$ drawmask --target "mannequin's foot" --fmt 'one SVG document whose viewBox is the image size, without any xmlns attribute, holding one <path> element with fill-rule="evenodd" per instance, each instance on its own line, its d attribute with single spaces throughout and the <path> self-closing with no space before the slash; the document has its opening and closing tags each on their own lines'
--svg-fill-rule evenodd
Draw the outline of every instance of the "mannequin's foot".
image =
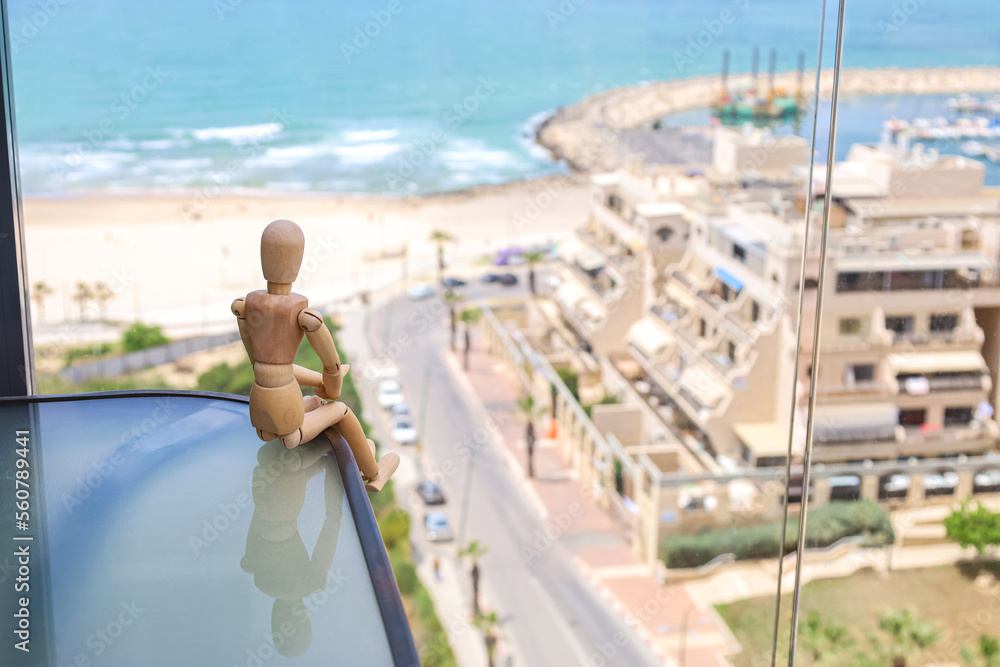
<svg viewBox="0 0 1000 667">
<path fill-rule="evenodd" d="M 381 491 L 385 484 L 396 470 L 400 462 L 400 458 L 397 453 L 391 452 L 385 454 L 378 462 L 379 470 L 378 474 L 373 478 L 366 481 L 366 490 L 370 492 L 376 492 Z"/>
<path fill-rule="evenodd" d="M 302 434 L 301 429 L 296 429 L 295 431 L 287 435 L 281 436 L 281 443 L 288 449 L 293 449 L 301 443 Z"/>
</svg>

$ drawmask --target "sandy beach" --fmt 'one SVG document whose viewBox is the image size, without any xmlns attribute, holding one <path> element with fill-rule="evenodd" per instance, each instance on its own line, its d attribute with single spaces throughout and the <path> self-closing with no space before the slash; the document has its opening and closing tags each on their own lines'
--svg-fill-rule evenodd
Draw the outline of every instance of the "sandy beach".
<svg viewBox="0 0 1000 667">
<path fill-rule="evenodd" d="M 68 199 L 25 199 L 24 212 L 30 284 L 44 282 L 54 291 L 45 301 L 44 313 L 33 303 L 36 345 L 74 329 L 72 338 L 83 337 L 82 328 L 69 325 L 81 319 L 79 305 L 73 298 L 77 283 L 103 283 L 114 292 L 105 305 L 104 318 L 125 322 L 139 320 L 161 324 L 173 335 L 232 329 L 229 305 L 234 298 L 264 286 L 259 263 L 259 233 L 272 219 L 290 218 L 302 226 L 308 242 L 297 288 L 318 305 L 333 304 L 361 291 L 384 288 L 406 276 L 410 282 L 436 277 L 436 248 L 428 239 L 433 228 L 453 233 L 456 241 L 445 249 L 448 263 L 469 262 L 509 245 L 527 245 L 554 240 L 583 223 L 587 212 L 586 177 L 569 175 L 446 194 L 412 198 L 222 195 L 200 206 L 200 215 L 191 215 L 192 196 L 132 195 L 101 195 Z M 380 255 L 398 253 L 404 246 L 409 250 L 405 265 L 401 257 L 380 259 Z"/>
</svg>

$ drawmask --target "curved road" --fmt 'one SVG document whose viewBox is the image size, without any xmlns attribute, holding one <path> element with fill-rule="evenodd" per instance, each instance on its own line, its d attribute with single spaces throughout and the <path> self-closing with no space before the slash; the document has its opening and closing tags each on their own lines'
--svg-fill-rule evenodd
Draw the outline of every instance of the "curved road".
<svg viewBox="0 0 1000 667">
<path fill-rule="evenodd" d="M 447 311 L 438 298 L 416 302 L 399 296 L 371 313 L 367 330 L 372 351 L 390 357 L 399 369 L 399 377 L 425 444 L 426 465 L 443 478 L 442 485 L 449 503 L 444 507 L 458 534 L 463 496 L 471 460 L 466 539 L 477 539 L 490 548 L 481 562 L 484 593 L 488 605 L 497 610 L 503 624 L 502 632 L 513 655 L 512 665 L 551 666 L 582 665 L 634 667 L 660 664 L 642 641 L 600 597 L 572 565 L 569 551 L 557 542 L 528 563 L 521 548 L 532 549 L 544 526 L 521 490 L 516 479 L 489 441 L 477 447 L 475 435 L 481 425 L 465 391 L 452 377 L 444 360 L 449 336 Z M 523 274 L 519 287 L 511 288 L 473 283 L 462 290 L 469 301 L 488 296 L 525 294 Z M 617 632 L 628 638 L 609 658 L 602 654 L 598 647 L 612 641 Z M 440 551 L 438 546 L 416 544 L 415 550 Z M 420 405 L 424 386 L 427 390 L 425 409 Z M 399 497 L 402 503 L 405 491 L 400 489 Z M 413 520 L 419 523 L 419 510 Z"/>
</svg>

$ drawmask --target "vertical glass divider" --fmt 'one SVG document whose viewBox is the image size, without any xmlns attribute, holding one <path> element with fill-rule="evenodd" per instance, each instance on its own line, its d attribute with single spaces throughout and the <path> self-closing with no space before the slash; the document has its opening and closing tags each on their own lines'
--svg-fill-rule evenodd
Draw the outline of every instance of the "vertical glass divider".
<svg viewBox="0 0 1000 667">
<path fill-rule="evenodd" d="M 826 6 L 826 0 L 822 0 L 818 52 L 813 103 L 813 122 L 810 146 L 801 265 L 800 269 L 795 350 L 792 379 L 788 442 L 785 476 L 785 491 L 784 495 L 779 553 L 771 665 L 775 667 L 776 661 L 781 605 L 783 571 L 789 502 L 789 488 L 791 477 L 791 466 L 793 451 L 795 419 L 798 401 L 797 397 L 799 366 L 802 334 L 806 268 L 812 204 L 820 86 L 822 69 Z"/>
<path fill-rule="evenodd" d="M 839 0 L 837 36 L 831 98 L 831 114 L 825 182 L 823 219 L 819 253 L 819 271 L 814 322 L 814 332 L 811 355 L 813 363 L 813 371 L 810 375 L 810 388 L 803 470 L 802 497 L 798 528 L 795 574 L 793 590 L 791 629 L 789 641 L 789 666 L 794 665 L 801 593 L 801 572 L 807 520 L 817 382 L 823 298 L 824 294 L 827 264 L 827 253 L 832 197 L 832 176 L 835 157 L 840 77 L 843 49 L 843 37 L 846 0 Z"/>
</svg>

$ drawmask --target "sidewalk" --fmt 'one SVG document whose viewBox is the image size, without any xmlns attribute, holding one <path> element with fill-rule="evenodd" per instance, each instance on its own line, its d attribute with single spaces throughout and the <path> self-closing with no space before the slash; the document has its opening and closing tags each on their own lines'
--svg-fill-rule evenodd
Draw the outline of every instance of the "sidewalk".
<svg viewBox="0 0 1000 667">
<path fill-rule="evenodd" d="M 429 593 L 457 663 L 461 667 L 484 667 L 488 663 L 483 636 L 471 622 L 471 584 L 463 564 L 450 549 L 448 554 L 439 554 L 440 578 L 435 577 L 433 569 L 434 553 L 415 554 L 418 577 Z M 355 305 L 340 311 L 344 317 L 343 327 L 338 334 L 339 341 L 348 355 L 359 391 L 363 393 L 364 417 L 378 429 L 384 429 L 384 416 L 375 407 L 374 387 L 363 379 L 364 364 L 374 358 L 370 342 L 371 332 L 367 330 L 371 323 L 367 315 L 382 306 L 381 300 L 368 306 Z M 410 450 L 395 448 L 383 437 L 386 446 L 400 454 L 402 462 L 393 477 L 397 505 L 407 509 L 407 496 L 422 476 L 423 459 Z M 412 513 L 411 534 L 421 531 L 417 513 Z M 392 290 L 388 290 L 382 298 L 391 298 Z M 481 594 L 485 606 L 487 595 Z"/>
<path fill-rule="evenodd" d="M 632 551 L 625 537 L 625 528 L 597 506 L 592 496 L 577 478 L 570 462 L 563 460 L 555 441 L 542 439 L 536 442 L 534 461 L 535 478 L 527 478 L 523 422 L 518 419 L 518 389 L 499 364 L 489 357 L 479 343 L 469 354 L 469 372 L 461 370 L 460 354 L 449 358 L 449 369 L 482 403 L 486 411 L 508 417 L 498 420 L 506 460 L 542 519 L 561 545 L 572 553 L 574 564 L 607 602 L 629 623 L 663 662 L 677 662 L 686 627 L 686 666 L 725 664 L 724 656 L 738 650 L 738 644 L 713 608 L 690 596 L 682 586 L 661 586 L 649 570 Z M 596 647 L 603 647 L 602 641 L 614 639 L 594 637 Z"/>
</svg>

